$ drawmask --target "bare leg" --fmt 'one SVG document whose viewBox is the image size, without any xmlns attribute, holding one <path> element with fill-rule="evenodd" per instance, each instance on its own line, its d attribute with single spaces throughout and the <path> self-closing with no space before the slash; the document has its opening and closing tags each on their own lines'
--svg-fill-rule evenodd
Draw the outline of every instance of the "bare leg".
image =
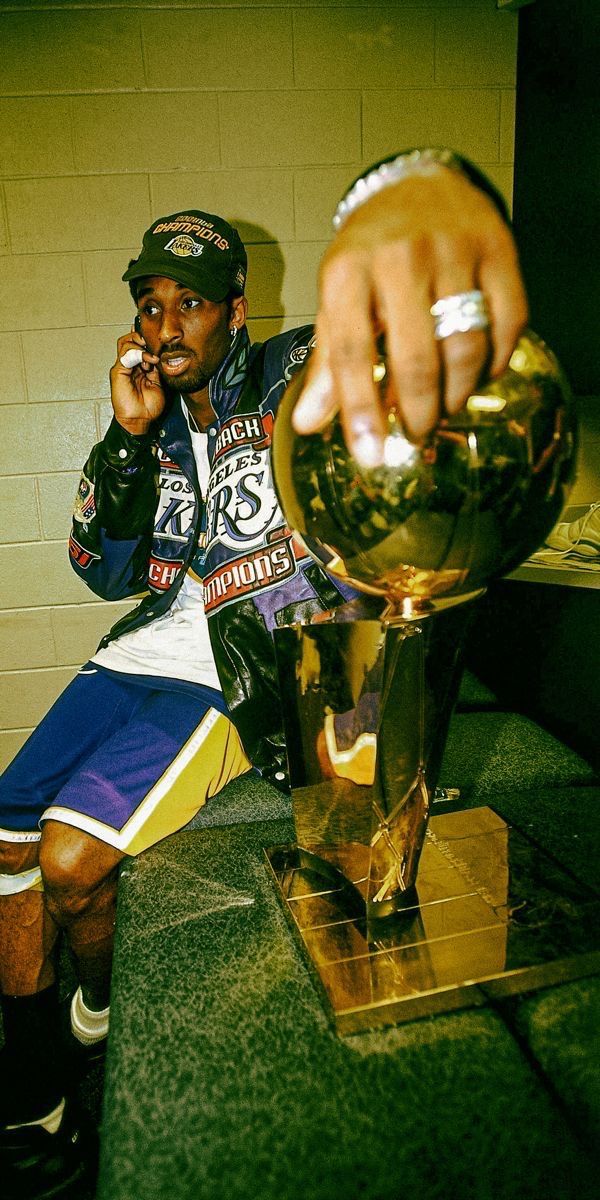
<svg viewBox="0 0 600 1200">
<path fill-rule="evenodd" d="M 80 831 L 56 822 L 47 822 L 39 844 L 3 843 L 1 872 L 12 876 L 40 865 L 45 891 L 31 890 L 0 897 L 0 979 L 6 1044 L 4 1065 L 10 1084 L 2 1098 L 1 1122 L 7 1125 L 28 1123 L 53 1113 L 70 1084 L 60 1044 L 58 997 L 51 955 L 59 928 L 66 930 L 80 975 L 84 1004 L 91 1009 L 101 1012 L 108 1004 L 114 923 L 117 868 L 123 854 Z"/>
<path fill-rule="evenodd" d="M 47 821 L 44 825 L 40 853 L 40 863 L 44 880 L 46 908 L 55 925 L 64 929 L 74 958 L 84 1001 L 89 1008 L 98 1010 L 108 1006 L 115 920 L 118 865 L 126 855 L 83 831 L 55 821 Z"/>
<path fill-rule="evenodd" d="M 59 929 L 45 907 L 43 892 L 38 890 L 28 890 L 12 895 L 0 896 L 0 991 L 6 995 L 31 995 L 51 985 L 54 981 L 54 969 L 52 953 Z M 7 874 L 18 874 L 37 866 L 39 843 L 16 843 L 0 842 L 0 872 Z"/>
<path fill-rule="evenodd" d="M 59 1019 L 58 994 L 54 977 L 53 950 L 59 928 L 45 908 L 43 891 L 30 888 L 24 891 L 0 895 L 0 984 L 4 1038 L 2 1069 L 5 1086 L 0 1092 L 0 1125 L 21 1123 L 42 1118 L 54 1110 L 64 1094 L 64 1077 L 59 1048 Z M 38 866 L 39 842 L 27 843 L 1 842 L 0 847 L 0 870 L 4 876 L 17 876 Z"/>
</svg>

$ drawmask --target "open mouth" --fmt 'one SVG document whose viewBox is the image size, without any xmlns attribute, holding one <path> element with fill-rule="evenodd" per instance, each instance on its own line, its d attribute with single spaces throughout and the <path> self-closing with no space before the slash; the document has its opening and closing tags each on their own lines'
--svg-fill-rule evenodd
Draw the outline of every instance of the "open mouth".
<svg viewBox="0 0 600 1200">
<path fill-rule="evenodd" d="M 175 376 L 184 372 L 188 367 L 191 360 L 189 355 L 184 353 L 163 355 L 160 362 L 161 368 L 167 375 Z"/>
</svg>

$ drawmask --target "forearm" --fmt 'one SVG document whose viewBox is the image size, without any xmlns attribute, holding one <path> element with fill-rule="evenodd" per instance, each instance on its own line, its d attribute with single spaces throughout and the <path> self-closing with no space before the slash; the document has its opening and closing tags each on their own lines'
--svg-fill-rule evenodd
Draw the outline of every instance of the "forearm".
<svg viewBox="0 0 600 1200">
<path fill-rule="evenodd" d="M 157 474 L 156 463 L 150 436 L 138 437 L 128 433 L 114 419 L 103 440 L 94 447 L 83 469 L 75 503 L 69 549 L 72 566 L 92 590 L 105 598 L 116 599 L 135 594 L 145 585 L 157 493 Z"/>
<path fill-rule="evenodd" d="M 127 431 L 113 418 L 103 440 L 94 447 L 84 469 L 82 478 L 88 479 L 93 488 L 95 504 L 95 521 L 112 539 L 126 539 L 151 533 L 157 497 L 158 473 L 150 435 L 135 436 Z"/>
</svg>

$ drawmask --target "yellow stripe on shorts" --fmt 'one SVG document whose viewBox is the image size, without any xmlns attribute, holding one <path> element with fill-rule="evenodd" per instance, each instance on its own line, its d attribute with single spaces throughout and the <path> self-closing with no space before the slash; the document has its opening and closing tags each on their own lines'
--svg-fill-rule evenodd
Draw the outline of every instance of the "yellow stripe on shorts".
<svg viewBox="0 0 600 1200">
<path fill-rule="evenodd" d="M 97 819 L 60 806 L 52 806 L 45 811 L 44 818 L 58 820 L 83 830 L 129 855 L 136 855 L 186 825 L 206 803 L 231 781 L 251 768 L 236 729 L 229 719 L 214 708 L 209 708 L 201 722 L 164 773 L 147 794 L 121 830 L 116 830 Z"/>
</svg>

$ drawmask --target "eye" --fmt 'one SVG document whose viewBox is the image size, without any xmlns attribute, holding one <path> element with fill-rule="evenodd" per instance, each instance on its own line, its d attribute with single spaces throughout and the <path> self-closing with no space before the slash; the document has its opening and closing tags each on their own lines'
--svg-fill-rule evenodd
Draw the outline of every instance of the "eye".
<svg viewBox="0 0 600 1200">
<path fill-rule="evenodd" d="M 191 296 L 187 296 L 182 300 L 181 307 L 187 310 L 194 309 L 200 306 L 202 302 L 200 298 L 198 298 Z"/>
<path fill-rule="evenodd" d="M 158 305 L 151 301 L 146 301 L 141 307 L 139 311 L 141 315 L 148 317 L 152 317 L 156 315 L 159 310 Z"/>
</svg>

